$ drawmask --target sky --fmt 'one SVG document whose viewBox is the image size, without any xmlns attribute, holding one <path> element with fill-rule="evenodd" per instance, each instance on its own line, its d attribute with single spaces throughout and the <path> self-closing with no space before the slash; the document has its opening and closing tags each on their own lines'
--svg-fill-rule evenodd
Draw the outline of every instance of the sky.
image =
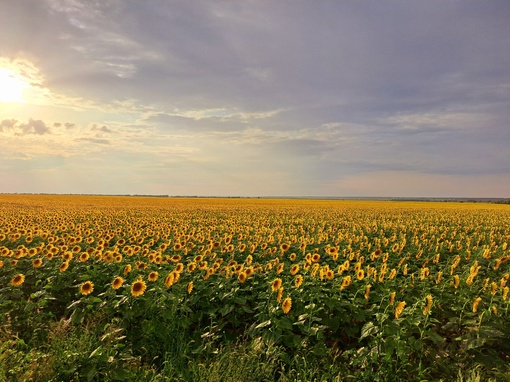
<svg viewBox="0 0 510 382">
<path fill-rule="evenodd" d="M 190 0 L 0 0 L 0 193 L 147 194 L 203 196 L 426 197 L 510 197 L 510 0 L 384 0 L 275 0 L 240 1 Z"/>
</svg>

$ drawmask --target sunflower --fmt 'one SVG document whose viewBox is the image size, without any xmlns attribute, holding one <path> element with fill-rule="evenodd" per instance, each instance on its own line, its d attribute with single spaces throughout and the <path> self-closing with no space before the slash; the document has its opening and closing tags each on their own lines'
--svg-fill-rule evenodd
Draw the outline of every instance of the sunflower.
<svg viewBox="0 0 510 382">
<path fill-rule="evenodd" d="M 184 269 L 184 264 L 182 263 L 178 263 L 175 268 L 175 271 L 179 273 L 181 273 Z"/>
<path fill-rule="evenodd" d="M 273 292 L 277 291 L 281 288 L 282 284 L 282 280 L 280 278 L 276 278 L 272 283 L 272 284 L 271 288 Z"/>
<path fill-rule="evenodd" d="M 290 245 L 286 243 L 282 243 L 280 246 L 280 248 L 283 252 L 287 251 L 290 247 Z"/>
<path fill-rule="evenodd" d="M 314 263 L 316 264 L 313 264 L 312 270 L 310 274 L 311 277 L 315 277 L 316 273 L 319 271 L 320 265 L 318 263 Z"/>
<path fill-rule="evenodd" d="M 132 296 L 137 297 L 138 297 L 144 294 L 147 287 L 145 282 L 140 278 L 132 284 L 131 291 Z"/>
<path fill-rule="evenodd" d="M 281 301 L 283 294 L 284 289 L 285 288 L 281 287 L 278 289 L 277 298 L 277 302 L 279 303 Z"/>
<path fill-rule="evenodd" d="M 238 276 L 238 280 L 242 283 L 244 283 L 246 281 L 247 277 L 246 273 L 242 271 L 240 272 L 239 272 Z"/>
<path fill-rule="evenodd" d="M 425 315 L 429 312 L 430 312 L 432 306 L 433 300 L 432 295 L 428 294 L 425 298 L 426 298 L 426 304 L 424 308 L 423 309 L 423 314 Z"/>
<path fill-rule="evenodd" d="M 165 279 L 165 285 L 168 289 L 169 288 L 174 284 L 174 273 L 172 272 L 170 273 L 169 273 Z"/>
<path fill-rule="evenodd" d="M 94 284 L 90 281 L 85 281 L 87 282 L 82 283 L 80 287 L 80 293 L 83 295 L 88 295 L 93 292 L 94 288 Z"/>
<path fill-rule="evenodd" d="M 334 278 L 334 274 L 335 275 L 333 270 L 328 269 L 325 274 L 325 275 L 328 280 L 332 280 Z"/>
<path fill-rule="evenodd" d="M 365 292 L 364 296 L 368 301 L 370 292 L 371 286 L 371 284 L 367 284 L 365 288 Z"/>
<path fill-rule="evenodd" d="M 342 290 L 349 286 L 351 282 L 351 276 L 349 275 L 347 276 L 346 276 L 342 279 L 342 283 L 340 289 L 341 290 Z"/>
<path fill-rule="evenodd" d="M 90 257 L 89 253 L 85 252 L 84 252 L 80 254 L 79 259 L 80 262 L 86 262 L 89 258 Z"/>
<path fill-rule="evenodd" d="M 293 275 L 294 275 L 298 272 L 300 267 L 299 264 L 296 264 L 292 266 L 290 270 L 290 274 Z"/>
<path fill-rule="evenodd" d="M 64 272 L 68 269 L 69 265 L 69 262 L 68 261 L 64 261 L 60 266 L 59 268 L 60 272 Z"/>
<path fill-rule="evenodd" d="M 492 282 L 491 285 L 491 295 L 493 295 L 493 297 L 496 293 L 498 288 L 498 284 L 494 282 Z"/>
<path fill-rule="evenodd" d="M 507 283 L 510 278 L 510 274 L 507 273 L 502 277 L 500 281 L 499 288 L 502 289 L 506 286 Z"/>
<path fill-rule="evenodd" d="M 193 281 L 191 281 L 188 283 L 187 290 L 187 291 L 189 295 L 192 291 L 194 286 Z"/>
<path fill-rule="evenodd" d="M 435 282 L 438 286 L 441 282 L 441 279 L 443 272 L 441 271 L 440 270 L 437 274 L 436 280 Z"/>
<path fill-rule="evenodd" d="M 503 301 L 506 301 L 509 291 L 510 288 L 507 286 L 506 285 L 503 289 L 502 296 Z"/>
<path fill-rule="evenodd" d="M 203 261 L 199 263 L 198 268 L 200 270 L 206 270 L 208 267 L 208 263 L 207 261 Z M 243 267 L 242 265 L 237 265 L 236 267 L 236 271 L 241 271 Z M 237 268 L 238 267 L 240 268 Z M 177 271 L 177 268 L 176 269 Z"/>
<path fill-rule="evenodd" d="M 242 264 L 238 264 L 238 265 L 234 267 L 235 274 L 236 273 L 238 273 L 243 271 L 244 267 L 244 265 Z M 206 266 L 203 268 L 201 269 L 207 269 L 207 263 Z"/>
<path fill-rule="evenodd" d="M 150 272 L 148 276 L 148 280 L 151 282 L 153 282 L 157 281 L 159 275 L 158 272 L 154 271 Z"/>
<path fill-rule="evenodd" d="M 284 263 L 280 263 L 277 268 L 277 269 L 276 273 L 279 274 L 283 272 L 285 264 Z"/>
<path fill-rule="evenodd" d="M 397 319 L 398 320 L 404 309 L 406 305 L 406 302 L 404 301 L 398 303 L 395 309 L 395 319 Z"/>
<path fill-rule="evenodd" d="M 180 273 L 175 270 L 173 271 L 172 272 L 174 279 L 174 283 L 177 283 L 179 281 L 180 277 Z"/>
<path fill-rule="evenodd" d="M 195 271 L 196 267 L 196 263 L 194 262 L 190 262 L 192 263 L 188 263 L 187 268 L 188 273 L 193 273 L 191 272 Z"/>
<path fill-rule="evenodd" d="M 131 272 L 132 268 L 131 264 L 128 264 L 124 267 L 123 272 L 124 276 L 125 276 L 129 273 Z"/>
<path fill-rule="evenodd" d="M 41 258 L 39 258 L 35 259 L 32 263 L 34 268 L 38 268 L 38 267 L 42 266 L 43 262 Z"/>
<path fill-rule="evenodd" d="M 244 269 L 244 272 L 248 278 L 254 274 L 254 267 L 248 267 Z"/>
<path fill-rule="evenodd" d="M 477 297 L 474 301 L 472 307 L 473 314 L 474 313 L 476 313 L 478 308 L 478 306 L 482 299 L 481 297 Z"/>
<path fill-rule="evenodd" d="M 282 305 L 282 309 L 285 314 L 288 314 L 292 306 L 292 299 L 289 297 L 288 297 L 283 301 Z"/>
<path fill-rule="evenodd" d="M 291 261 L 295 261 L 296 259 L 296 255 L 295 253 L 291 253 L 289 257 L 289 258 Z"/>
<path fill-rule="evenodd" d="M 357 272 L 357 279 L 359 280 L 363 280 L 365 276 L 364 270 L 360 268 Z"/>
<path fill-rule="evenodd" d="M 295 278 L 295 287 L 298 288 L 302 285 L 303 281 L 303 276 L 301 275 L 297 275 Z"/>
<path fill-rule="evenodd" d="M 112 288 L 116 290 L 120 288 L 123 284 L 124 283 L 124 279 L 123 278 L 119 276 L 114 279 L 111 285 L 112 285 Z"/>
<path fill-rule="evenodd" d="M 389 305 L 394 305 L 394 303 L 396 292 L 391 292 L 390 295 Z"/>
<path fill-rule="evenodd" d="M 12 278 L 11 282 L 11 286 L 12 285 L 16 287 L 22 285 L 25 280 L 25 276 L 22 274 L 17 274 L 16 276 Z"/>
</svg>

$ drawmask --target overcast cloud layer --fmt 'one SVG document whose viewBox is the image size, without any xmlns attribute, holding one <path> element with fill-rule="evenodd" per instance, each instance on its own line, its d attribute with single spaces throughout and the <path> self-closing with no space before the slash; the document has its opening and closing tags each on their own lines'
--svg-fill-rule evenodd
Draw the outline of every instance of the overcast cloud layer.
<svg viewBox="0 0 510 382">
<path fill-rule="evenodd" d="M 14 71 L 30 85 L 24 92 L 24 102 L 0 102 L 0 192 L 17 192 L 255 196 L 357 196 L 510 197 L 510 2 L 506 0 L 482 1 L 408 1 L 178 1 L 0 0 L 0 66 Z"/>
</svg>

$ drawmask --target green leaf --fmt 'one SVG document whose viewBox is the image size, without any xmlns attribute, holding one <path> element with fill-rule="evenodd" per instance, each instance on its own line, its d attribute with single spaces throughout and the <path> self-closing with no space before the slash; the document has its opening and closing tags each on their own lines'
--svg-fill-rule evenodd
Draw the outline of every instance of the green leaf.
<svg viewBox="0 0 510 382">
<path fill-rule="evenodd" d="M 270 320 L 266 320 L 268 321 L 265 321 L 259 324 L 254 328 L 257 329 L 258 329 L 266 327 L 271 325 L 272 321 Z"/>
<path fill-rule="evenodd" d="M 229 305 L 225 305 L 222 309 L 221 307 L 220 311 L 219 311 L 222 316 L 225 316 L 234 310 L 235 306 L 232 304 L 227 304 Z"/>
<path fill-rule="evenodd" d="M 467 342 L 467 349 L 473 349 L 481 347 L 486 343 L 486 340 L 483 338 L 475 338 Z"/>
<path fill-rule="evenodd" d="M 373 335 L 377 334 L 379 332 L 379 328 L 372 322 L 371 321 L 367 323 L 362 327 L 361 332 L 360 340 L 361 340 L 370 336 Z"/>
<path fill-rule="evenodd" d="M 426 332 L 427 336 L 434 344 L 438 344 L 443 342 L 446 340 L 436 332 L 432 330 L 430 330 Z"/>
<path fill-rule="evenodd" d="M 286 330 L 292 330 L 292 322 L 287 318 L 286 317 L 279 319 L 275 319 L 275 324 L 278 328 Z"/>
</svg>

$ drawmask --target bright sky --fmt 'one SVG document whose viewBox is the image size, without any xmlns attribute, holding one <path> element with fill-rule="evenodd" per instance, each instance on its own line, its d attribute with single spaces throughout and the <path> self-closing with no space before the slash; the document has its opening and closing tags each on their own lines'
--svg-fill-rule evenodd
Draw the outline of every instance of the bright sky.
<svg viewBox="0 0 510 382">
<path fill-rule="evenodd" d="M 447 0 L 275 1 L 57 0 L 0 0 L 0 192 L 201 195 L 205 196 L 339 196 L 510 197 L 510 0 Z"/>
</svg>

